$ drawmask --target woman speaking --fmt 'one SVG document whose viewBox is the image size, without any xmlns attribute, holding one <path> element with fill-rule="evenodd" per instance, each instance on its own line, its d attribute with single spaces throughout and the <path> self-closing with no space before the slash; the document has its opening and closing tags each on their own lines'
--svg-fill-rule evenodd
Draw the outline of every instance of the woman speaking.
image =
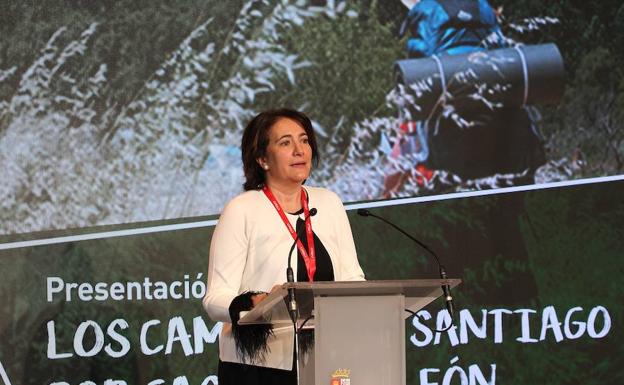
<svg viewBox="0 0 624 385">
<path fill-rule="evenodd" d="M 203 304 L 212 320 L 224 322 L 219 341 L 219 364 L 218 373 L 220 385 L 275 384 L 296 384 L 293 329 L 275 330 L 264 327 L 235 325 L 240 311 L 249 309 L 266 297 L 265 293 L 285 281 L 289 248 L 297 240 L 298 256 L 292 261 L 297 281 L 337 281 L 364 280 L 364 274 L 357 260 L 356 251 L 347 216 L 339 197 L 326 189 L 303 186 L 319 156 L 314 132 L 310 120 L 302 113 L 287 108 L 263 112 L 253 118 L 244 130 L 241 147 L 245 179 L 244 192 L 230 201 L 223 210 L 213 235 L 209 253 L 208 289 Z"/>
</svg>

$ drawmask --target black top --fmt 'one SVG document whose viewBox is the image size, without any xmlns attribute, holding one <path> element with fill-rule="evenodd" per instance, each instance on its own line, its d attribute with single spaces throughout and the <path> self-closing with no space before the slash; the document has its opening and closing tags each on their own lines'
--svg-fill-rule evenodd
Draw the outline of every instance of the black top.
<svg viewBox="0 0 624 385">
<path fill-rule="evenodd" d="M 329 254 L 320 240 L 313 231 L 316 260 L 316 271 L 314 277 L 314 281 L 334 281 L 334 277 L 333 266 Z M 305 264 L 303 257 L 297 248 L 298 267 L 297 274 L 297 282 L 308 282 L 309 280 Z M 306 250 L 308 250 L 307 239 L 305 228 L 305 223 L 301 218 L 297 218 L 296 229 L 298 236 Z"/>
</svg>

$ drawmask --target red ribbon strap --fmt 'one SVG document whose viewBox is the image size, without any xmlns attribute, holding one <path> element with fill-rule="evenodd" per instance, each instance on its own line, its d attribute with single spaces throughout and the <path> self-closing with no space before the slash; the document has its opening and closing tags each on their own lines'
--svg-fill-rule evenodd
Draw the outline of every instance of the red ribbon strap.
<svg viewBox="0 0 624 385">
<path fill-rule="evenodd" d="M 264 186 L 263 191 L 275 208 L 285 225 L 294 240 L 297 239 L 297 247 L 304 260 L 308 277 L 310 282 L 313 282 L 314 276 L 316 269 L 316 260 L 314 242 L 311 220 L 309 213 L 309 208 L 306 196 L 305 190 L 301 187 L 301 203 L 304 210 L 305 226 L 308 250 L 305 249 L 295 230 L 290 223 L 284 211 L 268 186 Z"/>
</svg>

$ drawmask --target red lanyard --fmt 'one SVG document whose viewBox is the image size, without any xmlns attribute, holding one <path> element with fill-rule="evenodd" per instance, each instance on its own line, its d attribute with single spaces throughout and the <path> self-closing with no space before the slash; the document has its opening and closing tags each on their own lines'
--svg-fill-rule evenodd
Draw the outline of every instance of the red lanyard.
<svg viewBox="0 0 624 385">
<path fill-rule="evenodd" d="M 304 260 L 308 276 L 310 282 L 313 282 L 314 276 L 316 269 L 316 263 L 314 241 L 308 204 L 305 192 L 303 188 L 301 190 L 301 203 L 304 210 L 305 226 L 308 249 L 308 252 L 305 249 L 295 230 L 290 223 L 279 203 L 268 187 L 269 186 L 263 186 L 263 192 L 271 202 L 280 216 L 286 227 L 292 236 L 293 240 L 297 239 L 297 246 Z"/>
</svg>

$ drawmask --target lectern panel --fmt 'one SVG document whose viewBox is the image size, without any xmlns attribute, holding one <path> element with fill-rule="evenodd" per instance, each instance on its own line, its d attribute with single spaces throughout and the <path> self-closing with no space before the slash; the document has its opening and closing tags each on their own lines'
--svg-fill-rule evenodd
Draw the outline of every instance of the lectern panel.
<svg viewBox="0 0 624 385">
<path fill-rule="evenodd" d="M 403 317 L 404 299 L 403 295 L 391 295 L 387 296 L 367 296 L 315 297 L 316 317 L 316 331 L 315 384 L 329 384 L 333 374 L 341 372 L 348 375 L 352 384 L 365 385 L 390 385 L 405 384 L 405 353 L 403 347 L 405 334 Z"/>
</svg>

